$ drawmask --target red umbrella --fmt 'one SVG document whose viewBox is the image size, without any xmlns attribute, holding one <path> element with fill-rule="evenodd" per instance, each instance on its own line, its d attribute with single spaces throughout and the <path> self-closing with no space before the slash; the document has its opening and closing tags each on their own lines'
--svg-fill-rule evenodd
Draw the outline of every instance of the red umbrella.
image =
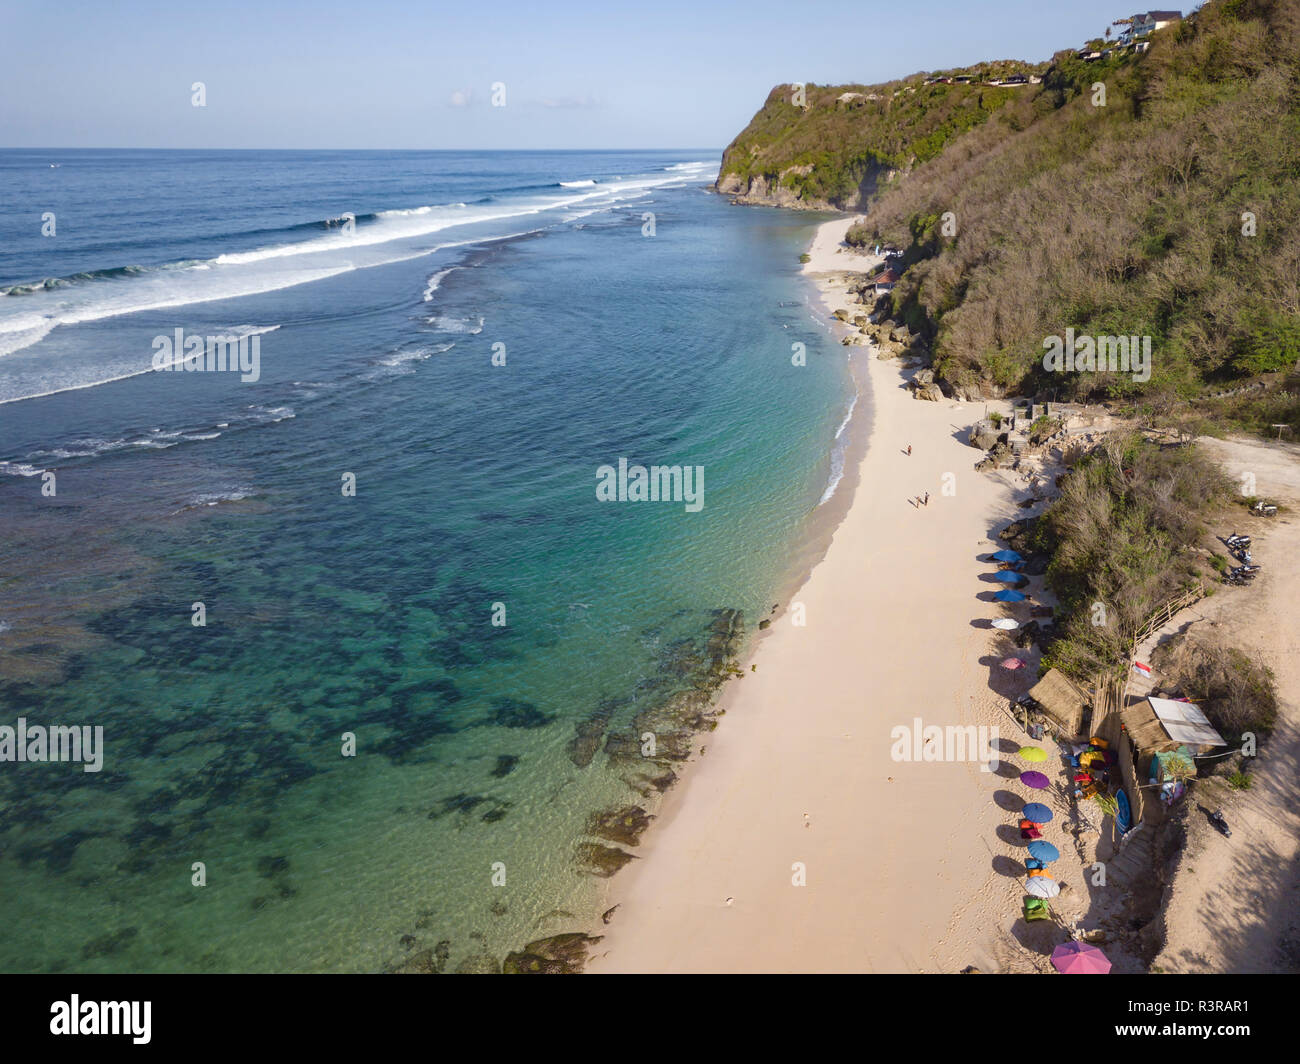
<svg viewBox="0 0 1300 1064">
<path fill-rule="evenodd" d="M 1009 670 L 1013 670 L 1026 667 L 1027 663 L 1020 659 L 1013 657 L 1009 657 L 1001 662 L 1002 667 Z"/>
</svg>

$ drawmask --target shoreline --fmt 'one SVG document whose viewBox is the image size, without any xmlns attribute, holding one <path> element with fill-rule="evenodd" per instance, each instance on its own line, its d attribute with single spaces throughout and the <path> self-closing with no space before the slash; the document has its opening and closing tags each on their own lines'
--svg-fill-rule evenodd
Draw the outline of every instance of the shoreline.
<svg viewBox="0 0 1300 1064">
<path fill-rule="evenodd" d="M 990 896 L 1006 894 L 1015 906 L 992 899 L 998 913 L 1018 912 L 1018 885 L 994 869 L 994 831 L 1007 817 L 990 799 L 996 780 L 974 763 L 897 763 L 890 758 L 890 730 L 921 715 L 927 724 L 1008 726 L 1003 697 L 990 690 L 984 661 L 990 633 L 974 621 L 990 609 L 975 598 L 990 534 L 1015 516 L 1011 478 L 971 472 L 979 455 L 962 440 L 972 406 L 955 401 L 918 402 L 905 389 L 906 371 L 865 346 L 848 352 L 860 400 L 848 423 L 843 474 L 825 514 L 827 530 L 810 529 L 807 565 L 799 565 L 770 628 L 752 641 L 741 680 L 723 692 L 718 730 L 704 736 L 680 784 L 666 794 L 637 851 L 641 859 L 610 882 L 604 903 L 617 909 L 586 967 L 587 972 L 951 971 L 972 962 L 989 967 L 988 949 L 1001 921 L 988 911 Z M 851 215 L 819 225 L 803 273 L 819 289 L 825 316 L 848 304 L 842 274 L 866 273 L 878 265 L 875 257 L 838 250 Z M 956 495 L 940 495 L 945 472 L 955 474 Z M 793 624 L 796 602 L 806 607 L 806 627 Z M 908 501 L 929 490 L 927 508 Z"/>
</svg>

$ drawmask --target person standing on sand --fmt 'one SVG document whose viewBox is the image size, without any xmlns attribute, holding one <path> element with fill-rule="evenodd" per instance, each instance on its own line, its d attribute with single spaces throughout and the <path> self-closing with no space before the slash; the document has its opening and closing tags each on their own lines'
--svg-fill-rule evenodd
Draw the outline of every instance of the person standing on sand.
<svg viewBox="0 0 1300 1064">
<path fill-rule="evenodd" d="M 924 498 L 923 505 L 928 506 L 929 492 L 926 492 Z"/>
<path fill-rule="evenodd" d="M 909 443 L 906 450 L 907 456 L 911 457 L 912 451 L 912 447 Z"/>
</svg>

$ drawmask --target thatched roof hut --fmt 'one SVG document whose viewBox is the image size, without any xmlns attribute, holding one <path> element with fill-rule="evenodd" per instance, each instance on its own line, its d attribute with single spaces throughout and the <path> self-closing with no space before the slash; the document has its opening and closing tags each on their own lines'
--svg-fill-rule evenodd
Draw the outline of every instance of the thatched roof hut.
<svg viewBox="0 0 1300 1064">
<path fill-rule="evenodd" d="M 1083 735 L 1085 714 L 1089 705 L 1089 698 L 1079 687 L 1058 670 L 1050 669 L 1027 694 L 1041 707 L 1045 715 L 1052 719 L 1065 735 L 1072 737 Z"/>
</svg>

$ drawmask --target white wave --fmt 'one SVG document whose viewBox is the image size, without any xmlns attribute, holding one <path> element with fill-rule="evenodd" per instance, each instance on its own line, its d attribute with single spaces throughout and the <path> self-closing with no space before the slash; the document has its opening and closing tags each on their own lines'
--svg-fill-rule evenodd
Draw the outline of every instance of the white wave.
<svg viewBox="0 0 1300 1064">
<path fill-rule="evenodd" d="M 251 497 L 254 493 L 252 489 L 236 489 L 231 491 L 200 493 L 194 496 L 190 501 L 190 506 L 214 506 L 224 502 L 239 501 Z"/>
<path fill-rule="evenodd" d="M 421 216 L 429 214 L 436 209 L 435 205 L 427 205 L 414 208 L 382 210 L 374 213 L 376 218 Z M 436 205 L 456 209 L 463 209 L 467 206 L 463 201 L 444 205 Z"/>
<path fill-rule="evenodd" d="M 10 630 L 12 626 L 7 622 L 0 620 L 0 634 Z"/>
<path fill-rule="evenodd" d="M 856 391 L 844 417 L 834 435 L 831 456 L 831 468 L 827 486 L 817 505 L 822 505 L 832 498 L 844 474 L 847 446 L 847 440 L 841 440 L 850 423 L 860 395 Z"/>
<path fill-rule="evenodd" d="M 423 361 L 436 354 L 444 353 L 454 347 L 455 343 L 446 343 L 427 347 L 419 347 L 395 352 L 375 360 L 377 365 L 388 367 L 399 367 L 411 362 Z"/>
<path fill-rule="evenodd" d="M 48 450 L 35 451 L 30 457 L 43 460 L 52 459 L 59 461 L 97 456 L 134 447 L 153 449 L 167 449 L 185 441 L 215 438 L 221 434 L 192 434 L 181 431 L 168 431 L 153 429 L 147 434 L 140 436 L 103 439 L 93 437 L 71 439 L 66 445 Z"/>
<path fill-rule="evenodd" d="M 247 408 L 254 412 L 252 419 L 258 421 L 270 423 L 277 423 L 297 416 L 292 408 L 286 406 L 266 407 L 251 405 Z"/>
<path fill-rule="evenodd" d="M 439 331 L 453 333 L 468 333 L 474 335 L 481 333 L 484 326 L 485 320 L 481 315 L 475 319 L 461 319 L 448 316 L 434 315 L 427 319 L 427 323 Z"/>
<path fill-rule="evenodd" d="M 423 298 L 424 303 L 432 300 L 434 292 L 439 288 L 444 278 L 455 270 L 464 268 L 465 267 L 453 266 L 436 272 L 428 279 L 426 288 Z"/>
<path fill-rule="evenodd" d="M 156 371 L 151 367 L 107 378 L 68 384 L 42 392 L 32 393 L 4 398 L 0 398 L 0 405 L 38 398 L 42 398 L 64 393 L 96 387 L 144 375 Z"/>
<path fill-rule="evenodd" d="M 528 196 L 501 203 L 430 205 L 382 212 L 350 233 L 338 231 L 301 241 L 223 254 L 203 262 L 188 261 L 140 271 L 130 277 L 106 283 L 72 283 L 37 289 L 26 296 L 0 300 L 0 355 L 9 354 L 40 342 L 60 325 L 74 325 L 147 311 L 163 310 L 265 293 L 323 280 L 351 271 L 425 255 L 442 248 L 510 238 L 488 234 L 429 247 L 386 248 L 397 241 L 417 241 L 446 229 L 551 214 L 557 220 L 571 208 L 602 210 L 646 195 L 655 188 L 668 188 L 701 178 L 712 163 L 677 164 L 672 171 L 641 175 Z M 53 388 L 45 378 L 36 385 L 40 390 L 1 399 L 1 403 L 92 387 L 136 376 L 139 372 L 90 381 L 71 381 Z M 544 222 L 523 232 L 535 232 L 549 224 Z"/>
<path fill-rule="evenodd" d="M 38 342 L 57 326 L 58 322 L 44 317 L 29 315 L 24 318 L 17 318 L 6 321 L 0 321 L 0 357 L 22 349 Z"/>
<path fill-rule="evenodd" d="M 574 188 L 593 187 L 598 183 L 592 179 L 586 179 L 567 182 L 561 181 L 559 185 L 565 188 Z"/>
<path fill-rule="evenodd" d="M 30 464 L 16 462 L 0 461 L 0 475 L 30 477 L 39 475 L 46 470 Z"/>
</svg>

